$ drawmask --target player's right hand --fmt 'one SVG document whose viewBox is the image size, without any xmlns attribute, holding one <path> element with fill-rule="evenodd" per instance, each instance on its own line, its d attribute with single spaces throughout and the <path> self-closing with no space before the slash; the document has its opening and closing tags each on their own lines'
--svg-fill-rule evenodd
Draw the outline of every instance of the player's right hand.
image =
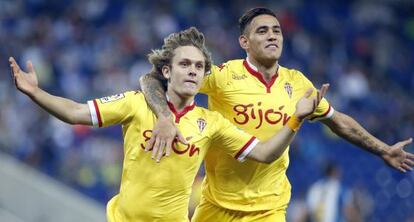
<svg viewBox="0 0 414 222">
<path fill-rule="evenodd" d="M 166 156 L 170 156 L 172 148 L 172 144 L 177 137 L 177 141 L 187 145 L 187 142 L 182 135 L 172 120 L 164 117 L 159 117 L 157 122 L 153 129 L 151 139 L 146 143 L 145 151 L 148 151 L 152 149 L 152 153 L 151 158 L 157 160 L 155 161 L 160 162 L 161 158 L 165 155 Z"/>
<path fill-rule="evenodd" d="M 37 76 L 32 63 L 31 61 L 28 61 L 27 64 L 28 73 L 22 71 L 20 67 L 12 56 L 11 58 L 10 56 L 9 61 L 12 72 L 12 76 L 17 89 L 24 93 L 28 95 L 32 95 L 38 88 L 38 81 Z"/>
<path fill-rule="evenodd" d="M 302 120 L 313 113 L 316 109 L 320 102 L 326 94 L 327 91 L 329 87 L 329 84 L 323 84 L 320 90 L 317 91 L 317 95 L 315 96 L 311 96 L 314 90 L 311 88 L 307 90 L 302 98 L 297 102 L 296 106 L 296 110 L 294 115 L 301 120 Z"/>
</svg>

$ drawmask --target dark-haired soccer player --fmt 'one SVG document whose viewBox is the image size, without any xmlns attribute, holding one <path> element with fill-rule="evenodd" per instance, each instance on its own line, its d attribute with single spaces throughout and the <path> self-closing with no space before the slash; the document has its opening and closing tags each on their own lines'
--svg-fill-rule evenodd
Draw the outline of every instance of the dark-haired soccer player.
<svg viewBox="0 0 414 222">
<path fill-rule="evenodd" d="M 209 109 L 217 111 L 240 128 L 262 140 L 269 138 L 274 132 L 284 128 L 289 117 L 293 115 L 296 103 L 307 89 L 315 86 L 299 71 L 283 67 L 278 62 L 282 52 L 283 44 L 282 28 L 274 13 L 266 8 L 255 8 L 246 12 L 239 20 L 241 34 L 239 38 L 240 45 L 247 53 L 246 59 L 231 60 L 218 67 L 213 67 L 211 74 L 206 76 L 200 91 L 209 96 Z M 270 164 L 264 164 L 251 161 L 240 163 L 230 156 L 223 153 L 220 144 L 216 144 L 216 152 L 208 152 L 205 159 L 206 176 L 203 184 L 201 202 L 197 208 L 193 218 L 193 222 L 208 221 L 218 221 L 223 222 L 232 221 L 285 221 L 286 209 L 290 199 L 291 186 L 286 175 L 286 170 L 289 164 L 288 148 L 278 160 Z M 321 121 L 339 136 L 356 145 L 382 158 L 387 164 L 400 171 L 412 170 L 414 155 L 403 151 L 404 146 L 411 143 L 411 139 L 400 142 L 391 146 L 384 143 L 370 134 L 352 118 L 332 108 L 324 98 L 309 119 Z M 146 98 L 149 104 L 160 119 L 147 148 L 154 147 L 153 152 L 159 156 L 163 153 L 165 143 L 168 153 L 170 148 L 168 144 L 178 133 L 174 126 L 173 122 L 169 119 L 171 115 L 167 107 L 163 90 L 157 78 L 157 74 L 151 73 L 140 80 Z"/>
<path fill-rule="evenodd" d="M 328 85 L 322 86 L 320 95 L 311 97 L 312 89 L 308 90 L 298 102 L 295 114 L 289 119 L 286 127 L 266 141 L 262 142 L 250 135 L 238 129 L 226 119 L 216 112 L 209 111 L 195 106 L 194 97 L 198 92 L 205 73 L 211 69 L 211 62 L 210 55 L 205 47 L 203 34 L 193 27 L 181 32 L 175 33 L 166 38 L 161 49 L 155 50 L 149 55 L 149 59 L 153 66 L 165 79 L 167 87 L 168 104 L 175 117 L 175 123 L 188 140 L 188 145 L 174 143 L 173 147 L 174 155 L 159 164 L 151 160 L 149 153 L 144 153 L 144 147 L 151 136 L 151 132 L 157 119 L 155 115 L 148 106 L 141 92 L 131 91 L 114 96 L 91 100 L 86 104 L 81 104 L 64 98 L 51 95 L 39 88 L 35 71 L 32 63 L 28 63 L 28 73 L 23 72 L 13 58 L 9 59 L 16 87 L 49 113 L 66 122 L 72 124 L 92 125 L 102 127 L 118 124 L 122 125 L 124 140 L 124 157 L 122 179 L 119 193 L 110 200 L 107 206 L 107 217 L 109 222 L 150 221 L 177 222 L 188 221 L 188 203 L 192 184 L 205 154 L 214 143 L 221 144 L 220 148 L 226 156 L 232 156 L 237 162 L 248 158 L 267 163 L 271 162 L 279 157 L 291 142 L 303 119 L 314 111 L 315 107 L 326 92 Z"/>
</svg>

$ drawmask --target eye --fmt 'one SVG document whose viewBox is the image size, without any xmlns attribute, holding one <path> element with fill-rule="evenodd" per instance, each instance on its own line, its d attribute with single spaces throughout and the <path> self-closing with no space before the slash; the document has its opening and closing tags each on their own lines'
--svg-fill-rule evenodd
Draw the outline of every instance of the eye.
<svg viewBox="0 0 414 222">
<path fill-rule="evenodd" d="M 205 66 L 201 63 L 197 63 L 196 66 L 197 69 L 203 69 L 204 67 Z"/>
<path fill-rule="evenodd" d="M 188 67 L 189 63 L 186 61 L 182 61 L 184 62 L 180 62 L 180 66 L 184 67 Z"/>
</svg>

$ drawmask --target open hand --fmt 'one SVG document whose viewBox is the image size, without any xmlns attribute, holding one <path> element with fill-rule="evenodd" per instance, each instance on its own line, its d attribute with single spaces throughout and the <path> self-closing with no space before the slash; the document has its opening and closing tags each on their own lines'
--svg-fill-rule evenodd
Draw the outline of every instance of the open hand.
<svg viewBox="0 0 414 222">
<path fill-rule="evenodd" d="M 151 157 L 159 162 L 163 155 L 169 156 L 171 152 L 172 148 L 172 144 L 177 137 L 178 142 L 188 144 L 174 123 L 169 119 L 161 116 L 156 124 L 153 129 L 151 139 L 146 143 L 145 151 L 149 151 L 152 147 L 152 153 Z"/>
<path fill-rule="evenodd" d="M 386 153 L 382 155 L 383 160 L 390 166 L 402 172 L 412 171 L 414 166 L 414 154 L 404 151 L 403 148 L 409 144 L 412 143 L 412 138 L 411 138 L 404 141 L 399 142 L 390 147 L 390 148 Z"/>
<path fill-rule="evenodd" d="M 12 56 L 9 59 L 10 66 L 12 70 L 12 76 L 14 80 L 14 82 L 18 90 L 28 95 L 32 95 L 37 88 L 38 90 L 38 81 L 37 76 L 32 63 L 31 61 L 28 61 L 27 64 L 28 73 L 22 71 L 20 67 Z"/>
<path fill-rule="evenodd" d="M 314 89 L 310 88 L 306 91 L 303 97 L 297 102 L 296 106 L 296 110 L 294 115 L 301 120 L 302 120 L 313 113 L 316 109 L 322 99 L 326 94 L 327 91 L 329 87 L 329 84 L 323 84 L 323 85 L 320 90 L 317 91 L 317 95 L 312 97 L 311 96 L 313 92 Z"/>
</svg>

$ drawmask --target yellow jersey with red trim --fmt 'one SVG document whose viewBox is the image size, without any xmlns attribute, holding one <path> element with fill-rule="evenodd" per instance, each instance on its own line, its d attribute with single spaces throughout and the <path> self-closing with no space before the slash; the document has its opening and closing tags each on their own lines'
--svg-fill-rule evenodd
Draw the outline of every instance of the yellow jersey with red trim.
<svg viewBox="0 0 414 222">
<path fill-rule="evenodd" d="M 305 93 L 310 88 L 315 88 L 311 82 L 299 71 L 279 66 L 277 72 L 269 82 L 265 81 L 261 73 L 246 59 L 228 61 L 220 66 L 213 67 L 211 74 L 206 76 L 200 91 L 208 95 L 208 105 L 210 110 L 217 111 L 241 129 L 255 136 L 262 141 L 267 140 L 285 125 L 294 112 L 296 103 Z M 279 159 L 270 164 L 264 164 L 249 160 L 242 164 L 227 156 L 222 156 L 221 145 L 207 152 L 205 160 L 206 176 L 203 182 L 202 196 L 208 201 L 223 208 L 241 211 L 258 211 L 278 208 L 282 209 L 286 207 L 290 199 L 290 191 L 291 187 L 286 175 L 286 171 L 289 164 L 288 148 Z M 324 98 L 309 119 L 314 120 L 332 117 L 334 110 Z M 312 95 L 316 95 L 316 89 Z"/>
<path fill-rule="evenodd" d="M 189 106 L 185 107 L 182 112 L 176 112 L 174 106 L 169 104 L 176 117 L 176 124 L 183 135 L 189 141 L 188 145 L 173 143 L 173 154 L 163 158 L 160 163 L 156 163 L 151 157 L 151 152 L 144 152 L 145 144 L 151 137 L 152 130 L 157 120 L 155 115 L 147 104 L 142 93 L 132 91 L 112 96 L 88 101 L 89 108 L 94 126 L 103 127 L 118 124 L 122 125 L 124 144 L 124 156 L 122 176 L 119 194 L 112 198 L 107 205 L 107 216 L 109 222 L 148 221 L 188 221 L 188 205 L 192 184 L 207 150 L 214 144 L 222 144 L 223 154 L 242 161 L 258 142 L 256 138 L 238 129 L 220 114 L 195 106 L 194 102 Z"/>
</svg>

